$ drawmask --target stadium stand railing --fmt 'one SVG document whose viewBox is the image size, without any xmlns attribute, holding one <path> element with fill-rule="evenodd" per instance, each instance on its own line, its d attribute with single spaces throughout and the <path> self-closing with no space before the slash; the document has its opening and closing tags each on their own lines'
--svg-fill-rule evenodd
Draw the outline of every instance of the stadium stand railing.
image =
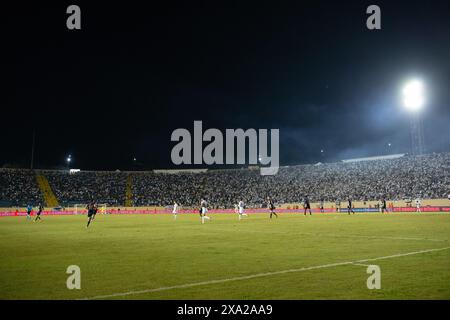
<svg viewBox="0 0 450 320">
<path fill-rule="evenodd" d="M 132 185 L 132 175 L 128 173 L 126 185 L 125 206 L 129 207 L 133 206 L 133 202 Z"/>
<path fill-rule="evenodd" d="M 45 203 L 47 207 L 59 207 L 59 203 L 52 189 L 49 184 L 48 180 L 47 179 L 44 175 L 39 172 L 36 172 L 36 180 L 39 187 L 42 193 Z"/>
</svg>

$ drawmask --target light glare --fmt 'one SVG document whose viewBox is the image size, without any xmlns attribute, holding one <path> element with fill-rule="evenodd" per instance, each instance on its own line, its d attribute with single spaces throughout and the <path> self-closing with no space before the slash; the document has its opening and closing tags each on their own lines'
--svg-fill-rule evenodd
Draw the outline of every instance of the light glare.
<svg viewBox="0 0 450 320">
<path fill-rule="evenodd" d="M 420 110 L 424 103 L 424 100 L 423 85 L 420 81 L 416 80 L 415 80 L 406 84 L 406 85 L 403 90 L 403 100 L 404 106 L 408 109 L 412 111 L 416 111 Z"/>
</svg>

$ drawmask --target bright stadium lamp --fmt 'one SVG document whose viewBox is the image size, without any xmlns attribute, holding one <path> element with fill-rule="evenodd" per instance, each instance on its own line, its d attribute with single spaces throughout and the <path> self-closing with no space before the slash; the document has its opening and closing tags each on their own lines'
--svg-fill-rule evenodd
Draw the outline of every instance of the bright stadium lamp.
<svg viewBox="0 0 450 320">
<path fill-rule="evenodd" d="M 419 111 L 422 107 L 424 103 L 424 90 L 422 82 L 418 80 L 413 80 L 408 82 L 403 89 L 403 103 L 406 109 L 411 110 L 409 111 L 415 112 Z"/>
<path fill-rule="evenodd" d="M 403 101 L 403 105 L 406 110 L 410 112 L 410 124 L 411 146 L 411 153 L 414 155 L 422 155 L 425 151 L 425 147 L 423 127 L 422 118 L 423 114 L 420 112 L 423 107 L 425 103 L 425 98 L 424 87 L 423 82 L 417 79 L 413 79 L 406 83 L 402 91 Z"/>
</svg>

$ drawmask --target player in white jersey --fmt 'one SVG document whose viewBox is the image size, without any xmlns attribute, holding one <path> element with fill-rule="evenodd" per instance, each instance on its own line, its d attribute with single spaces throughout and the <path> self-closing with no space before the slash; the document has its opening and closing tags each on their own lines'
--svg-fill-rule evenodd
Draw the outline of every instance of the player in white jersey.
<svg viewBox="0 0 450 320">
<path fill-rule="evenodd" d="M 245 216 L 246 218 L 247 214 L 244 213 L 244 203 L 241 199 L 241 201 L 239 201 L 238 206 L 238 212 L 239 220 L 240 220 Z"/>
<path fill-rule="evenodd" d="M 415 201 L 416 207 L 416 212 L 421 212 L 421 201 L 418 197 Z"/>
<path fill-rule="evenodd" d="M 174 218 L 175 221 L 177 219 L 178 209 L 179 206 L 178 205 L 175 201 L 174 203 L 173 208 L 172 214 L 173 212 Z"/>
<path fill-rule="evenodd" d="M 200 213 L 202 224 L 204 224 L 205 219 L 210 220 L 210 219 L 211 218 L 206 215 L 208 211 L 207 208 L 207 201 L 203 199 L 201 201 L 201 206 Z"/>
</svg>

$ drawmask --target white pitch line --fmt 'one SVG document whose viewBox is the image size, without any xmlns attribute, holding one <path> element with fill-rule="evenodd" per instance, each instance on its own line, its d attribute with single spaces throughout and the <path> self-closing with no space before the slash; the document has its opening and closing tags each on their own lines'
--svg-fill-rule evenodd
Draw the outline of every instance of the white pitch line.
<svg viewBox="0 0 450 320">
<path fill-rule="evenodd" d="M 294 234 L 298 235 L 309 235 L 316 236 L 346 238 L 346 237 L 351 238 L 377 239 L 401 240 L 429 241 L 438 242 L 446 242 L 449 240 L 439 239 L 424 238 L 410 237 L 402 237 L 380 236 L 376 236 L 354 235 L 343 235 L 331 234 L 309 233 L 302 232 Z M 240 231 L 247 232 L 272 234 L 286 235 L 286 233 L 256 230 L 242 230 L 222 229 L 218 229 L 214 228 L 215 229 L 207 231 L 215 231 L 236 232 Z"/>
<path fill-rule="evenodd" d="M 358 263 L 353 263 L 353 265 L 362 266 L 367 267 L 370 265 Z"/>
<path fill-rule="evenodd" d="M 314 266 L 306 267 L 295 269 L 290 269 L 272 272 L 260 273 L 251 275 L 222 279 L 212 280 L 200 282 L 156 288 L 152 289 L 148 289 L 118 293 L 105 295 L 101 295 L 78 299 L 79 300 L 88 300 L 103 299 L 148 293 L 164 291 L 175 289 L 180 289 L 193 287 L 207 285 L 223 283 L 271 276 L 289 273 L 299 272 L 333 267 L 360 263 L 364 262 L 381 260 L 413 255 L 431 252 L 441 251 L 450 249 L 450 247 L 440 248 L 430 249 L 412 252 L 367 259 L 352 261 L 334 263 Z"/>
</svg>

